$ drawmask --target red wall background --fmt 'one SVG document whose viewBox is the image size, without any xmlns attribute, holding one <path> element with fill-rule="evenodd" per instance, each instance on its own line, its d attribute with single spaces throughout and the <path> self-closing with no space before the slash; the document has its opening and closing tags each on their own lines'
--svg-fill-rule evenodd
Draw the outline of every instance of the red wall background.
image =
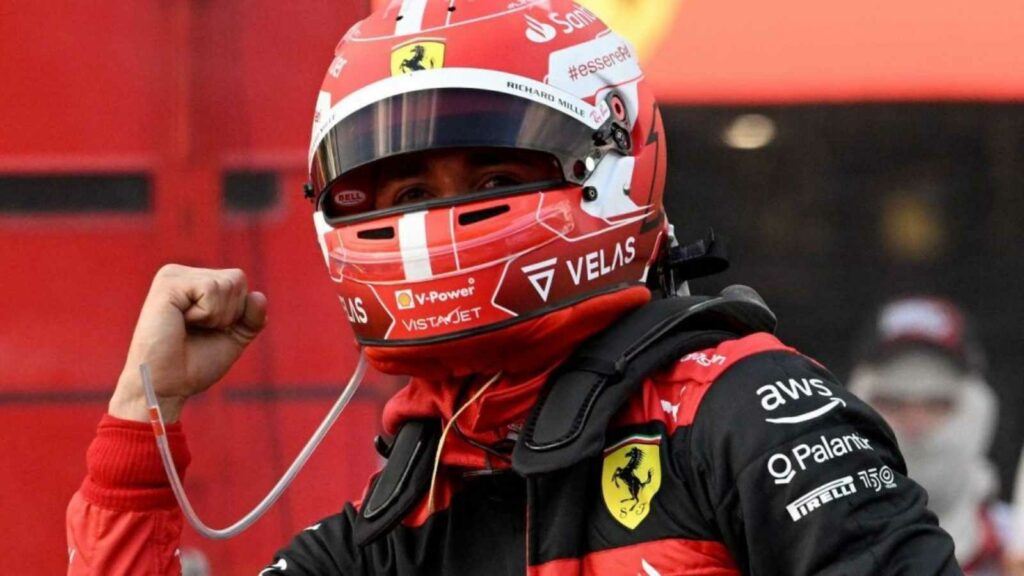
<svg viewBox="0 0 1024 576">
<path fill-rule="evenodd" d="M 84 454 L 123 363 L 134 322 L 153 273 L 167 261 L 214 267 L 242 267 L 269 297 L 271 325 L 224 382 L 190 406 L 184 420 L 195 459 L 186 483 L 199 514 L 211 525 L 222 527 L 256 504 L 286 468 L 347 381 L 355 356 L 342 310 L 334 298 L 312 230 L 309 205 L 300 197 L 311 116 L 317 90 L 338 38 L 366 11 L 363 2 L 241 0 L 142 2 L 44 2 L 5 0 L 0 6 L 0 176 L 142 173 L 151 177 L 152 205 L 146 213 L 126 215 L 0 214 L 0 430 L 5 461 L 0 470 L 0 535 L 8 574 L 60 574 L 67 564 L 63 519 L 66 503 L 84 475 Z M 204 541 L 186 529 L 186 543 L 206 553 L 215 574 L 254 574 L 292 534 L 360 494 L 364 480 L 376 465 L 371 446 L 386 381 L 378 376 L 357 398 L 283 501 L 243 536 L 226 542 Z M 221 204 L 221 180 L 229 169 L 276 172 L 282 196 L 275 208 L 252 215 L 227 214 Z"/>
</svg>

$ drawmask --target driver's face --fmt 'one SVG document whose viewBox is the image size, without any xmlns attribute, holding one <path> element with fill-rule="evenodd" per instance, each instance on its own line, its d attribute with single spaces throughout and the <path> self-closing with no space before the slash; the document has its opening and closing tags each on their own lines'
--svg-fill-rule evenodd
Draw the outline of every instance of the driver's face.
<svg viewBox="0 0 1024 576">
<path fill-rule="evenodd" d="M 562 173 L 557 161 L 549 155 L 533 151 L 494 149 L 449 149 L 416 153 L 385 159 L 343 177 L 342 189 L 354 189 L 368 192 L 373 199 L 372 209 L 380 209 L 438 198 L 447 198 L 499 187 L 562 179 Z"/>
</svg>

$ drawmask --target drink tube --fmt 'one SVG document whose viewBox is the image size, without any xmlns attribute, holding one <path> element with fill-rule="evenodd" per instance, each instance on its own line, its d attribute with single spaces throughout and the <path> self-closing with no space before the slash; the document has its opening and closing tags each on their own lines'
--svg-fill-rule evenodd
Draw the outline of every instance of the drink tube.
<svg viewBox="0 0 1024 576">
<path fill-rule="evenodd" d="M 141 376 L 149 411 L 149 415 L 165 471 L 171 484 L 172 490 L 185 517 L 195 530 L 207 538 L 216 539 L 225 539 L 233 537 L 247 529 L 272 506 L 301 470 L 353 396 L 364 378 L 366 369 L 366 356 L 361 353 L 354 372 L 338 399 L 297 457 L 277 483 L 256 507 L 236 522 L 223 529 L 210 528 L 196 514 L 186 494 L 174 464 L 166 434 L 164 422 L 155 393 L 149 369 L 146 364 L 140 365 Z"/>
</svg>

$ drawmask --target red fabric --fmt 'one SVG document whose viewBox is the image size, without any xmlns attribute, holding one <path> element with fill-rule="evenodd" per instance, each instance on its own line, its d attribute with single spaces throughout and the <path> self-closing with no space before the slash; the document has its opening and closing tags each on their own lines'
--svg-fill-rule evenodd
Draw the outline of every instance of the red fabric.
<svg viewBox="0 0 1024 576">
<path fill-rule="evenodd" d="M 650 293 L 646 288 L 636 287 L 595 298 L 500 331 L 446 344 L 420 347 L 384 348 L 368 349 L 368 356 L 377 367 L 386 371 L 396 369 L 415 374 L 432 374 L 436 377 L 415 377 L 386 404 L 383 414 L 383 423 L 386 433 L 395 434 L 404 420 L 438 417 L 446 425 L 455 413 L 499 369 L 503 375 L 475 402 L 466 407 L 441 448 L 441 464 L 434 492 L 434 511 L 445 509 L 461 478 L 461 469 L 505 468 L 509 461 L 491 456 L 467 440 L 484 445 L 492 445 L 505 439 L 523 422 L 551 371 L 586 339 L 602 330 L 623 314 L 650 301 Z M 402 522 L 414 527 L 425 522 L 430 513 L 426 497 Z"/>
<path fill-rule="evenodd" d="M 982 542 L 972 559 L 963 563 L 962 568 L 966 574 L 980 574 L 1002 570 L 1003 562 L 1004 548 L 1002 539 L 991 515 L 991 509 L 987 506 L 982 506 L 978 512 L 978 525 L 982 533 Z"/>
<path fill-rule="evenodd" d="M 509 431 L 509 425 L 522 423 L 551 370 L 551 368 L 524 380 L 517 380 L 503 377 L 493 384 L 483 396 L 464 410 L 457 421 L 458 431 L 450 432 L 443 447 L 442 462 L 450 466 L 476 468 L 485 467 L 484 452 L 463 440 L 463 435 L 481 444 L 490 445 L 505 439 Z M 486 380 L 479 377 L 465 387 L 418 379 L 414 379 L 386 404 L 383 415 L 384 430 L 394 435 L 402 422 L 412 419 L 439 418 L 446 424 L 462 404 L 466 403 Z"/>
<path fill-rule="evenodd" d="M 182 514 L 176 509 L 155 509 L 134 511 L 110 509 L 88 502 L 81 491 L 74 495 L 67 509 L 66 529 L 70 560 L 67 575 L 72 576 L 119 576 L 123 575 L 178 576 L 182 573 L 177 552 L 183 523 Z"/>
<path fill-rule="evenodd" d="M 150 424 L 124 420 L 105 414 L 98 427 L 96 436 L 87 452 L 87 475 L 79 490 L 89 503 L 112 509 L 131 510 L 167 509 L 177 507 L 176 502 L 168 482 Z M 179 475 L 183 478 L 191 457 L 180 422 L 166 426 L 167 436 Z"/>
<path fill-rule="evenodd" d="M 756 333 L 739 339 L 726 341 L 715 347 L 688 354 L 675 363 L 655 374 L 645 383 L 640 393 L 633 395 L 614 421 L 613 426 L 625 426 L 657 420 L 665 422 L 668 434 L 672 434 L 677 427 L 691 425 L 701 401 L 710 387 L 721 374 L 738 361 L 757 353 L 775 350 L 797 352 L 792 348 L 783 344 L 773 335 L 766 333 Z"/>
<path fill-rule="evenodd" d="M 68 574 L 72 576 L 141 574 L 152 575 L 179 575 L 181 570 L 177 552 L 183 521 L 164 471 L 150 425 L 104 415 L 87 453 L 87 476 L 67 507 L 66 528 L 70 560 Z M 191 459 L 180 422 L 167 426 L 167 435 L 178 471 L 183 476 Z"/>
<path fill-rule="evenodd" d="M 594 552 L 580 558 L 563 559 L 528 568 L 528 576 L 551 576 L 568 575 L 581 576 L 605 574 L 698 574 L 702 576 L 734 576 L 740 573 L 724 544 L 719 542 L 679 539 L 668 539 L 645 542 L 637 545 Z"/>
<path fill-rule="evenodd" d="M 552 367 L 540 373 L 522 380 L 503 378 L 493 384 L 483 396 L 464 410 L 457 420 L 458 430 L 452 428 L 441 447 L 441 460 L 434 492 L 434 511 L 446 509 L 453 494 L 458 491 L 464 470 L 503 469 L 511 466 L 507 460 L 492 456 L 466 440 L 489 446 L 508 438 L 514 427 L 523 423 Z M 439 418 L 446 424 L 454 414 L 487 380 L 477 377 L 465 387 L 418 379 L 413 380 L 393 397 L 385 407 L 383 418 L 385 431 L 394 435 L 401 423 L 409 419 L 426 418 Z M 428 501 L 425 497 L 403 520 L 403 524 L 410 526 L 421 526 L 429 517 Z"/>
<path fill-rule="evenodd" d="M 502 377 L 459 416 L 457 432 L 450 432 L 442 449 L 441 461 L 447 466 L 477 468 L 503 464 L 487 460 L 485 452 L 464 440 L 463 435 L 480 444 L 490 445 L 505 439 L 509 433 L 509 427 L 522 423 L 552 369 L 558 365 L 584 340 L 602 330 L 624 313 L 647 302 L 651 295 L 645 287 L 635 287 L 582 302 L 571 307 L 498 331 L 448 343 L 420 347 L 368 348 L 367 355 L 377 368 L 386 371 L 397 370 L 416 375 L 434 375 L 416 377 L 388 401 L 383 412 L 384 431 L 394 435 L 404 420 L 439 417 L 446 425 L 455 412 L 496 372 L 502 371 Z"/>
</svg>

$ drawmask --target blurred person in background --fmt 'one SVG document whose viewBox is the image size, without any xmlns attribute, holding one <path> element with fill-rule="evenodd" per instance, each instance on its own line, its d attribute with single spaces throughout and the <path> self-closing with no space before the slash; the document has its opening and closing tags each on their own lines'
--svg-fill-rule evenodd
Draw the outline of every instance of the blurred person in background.
<svg viewBox="0 0 1024 576">
<path fill-rule="evenodd" d="M 850 378 L 850 390 L 877 410 L 894 429 L 910 476 L 928 491 L 930 508 L 938 514 L 940 524 L 954 538 L 957 559 L 967 574 L 977 576 L 1002 574 L 1003 557 L 1009 531 L 1010 507 L 997 501 L 998 479 L 995 467 L 987 455 L 997 426 L 997 396 L 984 378 L 984 354 L 963 312 L 950 301 L 929 297 L 912 297 L 892 301 L 881 307 Z"/>
<path fill-rule="evenodd" d="M 713 297 L 687 295 L 686 280 L 721 269 L 714 239 L 678 246 L 663 209 L 665 170 L 664 126 L 629 44 L 573 2 L 396 0 L 351 29 L 338 46 L 317 101 L 310 156 L 313 217 L 325 262 L 357 340 L 376 369 L 413 377 L 384 407 L 383 470 L 369 481 L 365 498 L 299 533 L 260 574 L 647 574 L 959 574 L 951 540 L 927 509 L 924 490 L 908 478 L 894 438 L 877 414 L 842 387 L 826 369 L 775 338 L 775 317 L 751 289 L 736 286 Z M 266 324 L 267 299 L 248 287 L 244 272 L 167 266 L 157 274 L 143 307 L 122 374 L 88 455 L 88 476 L 68 507 L 69 574 L 178 573 L 175 553 L 183 523 L 156 453 L 138 365 L 150 367 L 177 467 L 187 467 L 188 451 L 179 417 L 188 398 L 217 383 Z"/>
<path fill-rule="evenodd" d="M 1024 576 L 1024 452 L 1022 452 L 1018 461 L 1013 491 L 1013 519 L 1010 533 L 1011 537 L 1007 545 L 1006 558 L 1007 576 Z"/>
</svg>

